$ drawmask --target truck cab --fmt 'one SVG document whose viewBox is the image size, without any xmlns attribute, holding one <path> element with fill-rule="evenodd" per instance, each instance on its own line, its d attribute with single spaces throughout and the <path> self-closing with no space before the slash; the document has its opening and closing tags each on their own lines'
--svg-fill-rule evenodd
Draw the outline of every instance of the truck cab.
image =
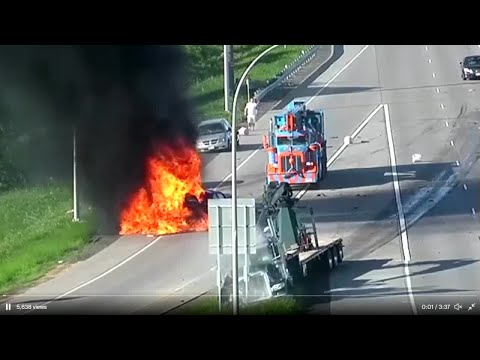
<svg viewBox="0 0 480 360">
<path fill-rule="evenodd" d="M 273 182 L 286 182 L 292 185 L 299 185 L 307 183 L 318 183 L 326 175 L 326 143 L 324 135 L 324 111 L 315 111 L 307 109 L 304 102 L 291 102 L 284 113 L 273 117 L 270 122 L 270 128 L 268 134 L 264 136 L 263 145 L 268 153 L 268 162 L 266 170 L 268 183 Z"/>
</svg>

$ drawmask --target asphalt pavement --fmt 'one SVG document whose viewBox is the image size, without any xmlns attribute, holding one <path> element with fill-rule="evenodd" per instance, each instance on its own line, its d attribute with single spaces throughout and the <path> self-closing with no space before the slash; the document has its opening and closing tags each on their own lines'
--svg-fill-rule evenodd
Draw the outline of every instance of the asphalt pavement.
<svg viewBox="0 0 480 360">
<path fill-rule="evenodd" d="M 310 85 L 299 88 L 295 96 L 309 100 L 309 106 L 325 110 L 328 152 L 331 159 L 328 176 L 320 190 L 301 192 L 303 204 L 314 207 L 317 229 L 322 237 L 342 237 L 345 242 L 345 261 L 331 274 L 313 280 L 304 299 L 311 313 L 347 314 L 352 313 L 474 313 L 480 306 L 469 308 L 473 303 L 480 302 L 480 240 L 478 228 L 479 194 L 477 157 L 480 153 L 480 118 L 478 114 L 479 82 L 461 80 L 459 63 L 465 55 L 480 53 L 478 45 L 446 46 L 434 45 L 394 46 L 355 45 L 344 47 L 342 55 Z M 88 260 L 73 265 L 53 279 L 13 299 L 13 313 L 31 311 L 33 306 L 46 303 L 47 309 L 34 310 L 29 313 L 102 312 L 164 312 L 212 288 L 215 283 L 215 258 L 208 255 L 206 232 L 158 237 L 124 237 Z M 241 146 L 237 155 L 239 197 L 258 197 L 263 189 L 266 154 L 260 149 L 262 136 L 273 112 L 268 112 L 258 123 L 253 134 L 241 138 Z M 202 173 L 206 186 L 229 191 L 230 153 L 212 155 Z M 344 136 L 353 135 L 353 142 L 343 150 Z M 422 155 L 420 161 L 411 162 L 414 154 Z M 392 158 L 398 167 L 392 169 Z M 24 310 L 16 310 L 17 303 Z"/>
</svg>

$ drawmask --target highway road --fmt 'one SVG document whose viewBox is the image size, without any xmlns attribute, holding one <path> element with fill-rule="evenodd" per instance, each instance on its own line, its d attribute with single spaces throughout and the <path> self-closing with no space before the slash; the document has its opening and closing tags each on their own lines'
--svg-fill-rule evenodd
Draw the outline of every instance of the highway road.
<svg viewBox="0 0 480 360">
<path fill-rule="evenodd" d="M 308 100 L 311 107 L 321 107 L 325 112 L 329 156 L 331 160 L 328 177 L 320 189 L 297 192 L 303 203 L 314 207 L 317 228 L 322 237 L 342 237 L 345 241 L 345 261 L 334 272 L 313 282 L 305 299 L 311 313 L 345 314 L 350 313 L 441 313 L 437 305 L 448 305 L 450 312 L 467 313 L 470 303 L 480 302 L 480 240 L 478 228 L 479 193 L 478 180 L 480 169 L 476 162 L 480 149 L 480 118 L 478 114 L 479 87 L 475 81 L 461 81 L 459 63 L 465 55 L 480 53 L 478 45 L 464 46 L 392 46 L 356 45 L 344 47 L 343 55 L 308 87 L 299 88 L 295 96 Z M 46 304 L 47 309 L 30 311 L 35 314 L 78 312 L 164 312 L 211 288 L 215 283 L 215 258 L 208 255 L 206 233 L 196 233 L 152 238 L 140 236 L 123 237 L 104 250 L 85 261 L 73 265 L 53 279 L 31 289 L 12 300 L 29 312 L 31 305 Z M 266 155 L 260 148 L 261 137 L 273 112 L 268 112 L 259 122 L 253 135 L 242 137 L 242 145 L 238 155 L 238 190 L 241 197 L 259 197 L 263 186 Z M 205 185 L 229 191 L 230 155 L 223 153 L 208 158 L 203 173 Z M 342 147 L 344 136 L 356 135 L 346 148 Z M 421 154 L 421 161 L 412 163 L 413 154 Z M 457 302 L 463 306 L 461 310 L 452 310 Z M 430 303 L 434 310 L 426 309 Z"/>
</svg>

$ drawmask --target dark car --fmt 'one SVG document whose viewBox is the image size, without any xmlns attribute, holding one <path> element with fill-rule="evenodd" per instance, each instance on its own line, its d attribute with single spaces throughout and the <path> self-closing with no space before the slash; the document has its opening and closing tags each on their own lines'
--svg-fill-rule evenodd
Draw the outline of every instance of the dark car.
<svg viewBox="0 0 480 360">
<path fill-rule="evenodd" d="M 226 199 L 231 198 L 232 195 L 224 193 L 220 191 L 207 189 L 205 193 L 203 198 L 199 199 L 193 195 L 188 194 L 185 199 L 186 205 L 195 212 L 198 211 L 208 212 L 208 199 Z"/>
<path fill-rule="evenodd" d="M 480 77 L 480 56 L 475 55 L 477 56 L 466 56 L 462 62 L 460 62 L 461 70 L 461 76 L 463 80 L 465 80 L 476 79 Z"/>
</svg>

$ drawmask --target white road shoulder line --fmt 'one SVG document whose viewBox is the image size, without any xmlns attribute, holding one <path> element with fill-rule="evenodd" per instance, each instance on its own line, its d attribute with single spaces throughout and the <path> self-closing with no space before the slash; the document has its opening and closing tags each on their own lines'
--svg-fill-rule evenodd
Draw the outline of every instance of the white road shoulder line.
<svg viewBox="0 0 480 360">
<path fill-rule="evenodd" d="M 388 104 L 384 104 L 384 111 L 387 134 L 388 143 L 390 158 L 394 188 L 400 227 L 400 233 L 404 259 L 404 269 L 406 282 L 406 286 L 412 311 L 415 314 L 417 314 L 412 288 L 408 264 L 411 260 L 411 257 L 408 240 L 405 217 L 401 198 L 399 182 L 397 174 L 396 156 L 393 142 L 393 138 Z"/>
<path fill-rule="evenodd" d="M 392 131 L 388 106 L 386 103 L 384 106 L 384 111 L 388 143 L 391 166 L 395 195 L 400 226 L 400 231 L 403 251 L 406 262 L 409 262 L 411 259 L 409 246 L 404 212 L 401 198 L 399 182 L 397 172 L 397 168 L 395 150 L 394 148 Z"/>
<path fill-rule="evenodd" d="M 125 259 L 113 267 L 104 272 L 88 281 L 83 283 L 76 287 L 61 295 L 56 297 L 52 300 L 46 302 L 41 305 L 46 305 L 52 302 L 60 299 L 71 294 L 72 293 L 81 289 L 106 276 L 122 266 L 123 265 L 139 255 L 151 247 L 160 240 L 163 236 L 159 236 L 142 248 Z M 34 310 L 26 311 L 25 314 L 29 312 Z"/>
<path fill-rule="evenodd" d="M 237 171 L 242 167 L 262 149 L 262 147 L 260 147 L 252 152 L 245 160 L 238 165 L 236 169 Z M 226 181 L 232 177 L 232 173 L 231 173 L 228 175 L 223 179 L 220 182 L 214 189 L 215 191 L 223 185 Z"/>
<path fill-rule="evenodd" d="M 362 48 L 358 54 L 356 55 L 342 68 L 324 85 L 309 99 L 304 103 L 307 105 L 327 87 L 342 73 L 366 50 L 368 49 L 370 45 L 366 45 L 366 46 Z"/>
</svg>

